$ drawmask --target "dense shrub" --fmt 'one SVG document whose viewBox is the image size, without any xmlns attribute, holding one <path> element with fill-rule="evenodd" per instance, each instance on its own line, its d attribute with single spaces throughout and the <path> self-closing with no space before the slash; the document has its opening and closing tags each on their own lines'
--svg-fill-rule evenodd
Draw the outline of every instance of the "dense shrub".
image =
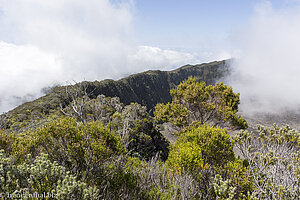
<svg viewBox="0 0 300 200">
<path fill-rule="evenodd" d="M 234 138 L 237 146 L 240 151 L 242 157 L 246 159 L 249 166 L 249 175 L 255 187 L 254 196 L 260 199 L 296 199 L 300 197 L 300 178 L 299 174 L 300 170 L 300 134 L 288 126 L 280 128 L 276 125 L 270 128 L 258 126 L 258 134 L 246 131 L 240 131 Z"/>
<path fill-rule="evenodd" d="M 154 129 L 153 120 L 147 112 L 146 107 L 136 103 L 132 103 L 129 105 L 124 106 L 120 101 L 118 97 L 111 98 L 100 95 L 95 99 L 89 99 L 88 95 L 76 99 L 72 94 L 71 96 L 73 100 L 69 105 L 61 111 L 68 116 L 75 117 L 77 121 L 85 124 L 86 123 L 94 121 L 100 121 L 112 131 L 116 133 L 122 139 L 122 143 L 128 151 L 130 151 L 132 155 L 138 156 L 142 159 L 148 160 L 159 154 L 162 160 L 166 160 L 168 153 L 168 143 L 161 134 L 160 132 Z"/>
<path fill-rule="evenodd" d="M 190 124 L 196 121 L 203 123 L 208 123 L 215 126 L 219 125 L 223 127 L 238 128 L 247 128 L 248 126 L 245 120 L 241 117 L 237 115 L 239 101 L 239 94 L 234 93 L 231 87 L 229 87 L 222 83 L 218 83 L 214 86 L 210 85 L 206 86 L 204 82 L 198 83 L 194 78 L 190 77 L 190 78 L 182 82 L 175 88 L 171 89 L 170 93 L 173 98 L 172 103 L 164 104 L 158 104 L 155 108 L 154 116 L 157 121 L 172 122 L 176 126 L 183 127 L 187 124 Z"/>
<path fill-rule="evenodd" d="M 236 158 L 233 151 L 234 142 L 231 140 L 227 130 L 219 127 L 213 127 L 207 124 L 195 123 L 180 131 L 178 139 L 172 148 L 166 163 L 174 172 L 179 173 L 186 172 L 193 176 L 200 186 L 199 187 L 199 193 L 207 199 L 217 198 L 215 197 L 236 199 L 253 191 L 254 187 L 249 176 L 247 163 L 242 160 Z"/>
<path fill-rule="evenodd" d="M 21 161 L 25 159 L 25 155 L 29 153 L 34 157 L 42 153 L 48 153 L 49 159 L 57 161 L 61 165 L 65 167 L 70 171 L 77 174 L 81 174 L 83 179 L 93 179 L 93 175 L 89 173 L 95 173 L 98 165 L 104 162 L 113 155 L 122 153 L 125 150 L 122 144 L 121 138 L 106 128 L 99 122 L 91 122 L 84 124 L 78 124 L 73 118 L 61 118 L 57 120 L 47 124 L 42 128 L 35 131 L 22 134 L 17 138 L 14 144 L 14 153 L 17 159 Z"/>
<path fill-rule="evenodd" d="M 193 142 L 185 142 L 183 143 L 179 143 L 175 145 L 170 153 L 167 161 L 167 165 L 173 169 L 174 169 L 175 173 L 181 173 L 185 171 L 192 173 L 197 173 L 196 176 L 201 175 L 201 172 L 204 166 L 204 162 L 202 158 L 201 149 L 201 148 L 197 143 Z"/>
<path fill-rule="evenodd" d="M 36 199 L 40 198 L 59 199 L 97 199 L 99 191 L 94 187 L 87 186 L 85 183 L 77 180 L 76 176 L 73 175 L 62 166 L 61 166 L 56 162 L 51 162 L 45 154 L 42 154 L 34 159 L 28 158 L 27 163 L 19 164 L 15 164 L 12 157 L 6 157 L 4 150 L 0 150 L 0 192 L 3 198 L 8 200 L 10 196 L 27 198 L 26 197 L 25 195 L 32 195 L 27 197 L 36 198 Z"/>
<path fill-rule="evenodd" d="M 176 143 L 179 144 L 190 142 L 197 144 L 201 150 L 203 161 L 204 159 L 204 164 L 208 164 L 212 166 L 224 166 L 227 162 L 235 160 L 233 149 L 234 143 L 230 140 L 230 136 L 227 130 L 219 127 L 213 127 L 207 124 L 194 123 L 193 125 L 183 130 L 179 133 L 180 137 Z"/>
<path fill-rule="evenodd" d="M 155 129 L 153 122 L 145 118 L 143 120 L 139 120 L 132 129 L 129 133 L 129 143 L 127 147 L 127 148 L 130 153 L 130 155 L 138 157 L 142 159 L 149 160 L 154 157 L 158 155 L 160 159 L 164 161 L 167 159 L 169 152 L 169 143 L 159 131 Z"/>
</svg>

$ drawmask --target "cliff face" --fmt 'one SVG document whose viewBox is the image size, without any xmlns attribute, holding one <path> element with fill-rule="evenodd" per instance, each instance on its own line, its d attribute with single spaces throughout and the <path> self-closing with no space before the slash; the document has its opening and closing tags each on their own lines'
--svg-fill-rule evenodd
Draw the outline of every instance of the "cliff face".
<svg viewBox="0 0 300 200">
<path fill-rule="evenodd" d="M 136 102 L 146 106 L 150 111 L 158 103 L 164 102 L 165 103 L 171 101 L 171 97 L 169 93 L 170 89 L 176 86 L 182 81 L 186 79 L 190 76 L 194 76 L 198 81 L 204 81 L 208 84 L 214 84 L 225 75 L 228 70 L 228 65 L 225 60 L 218 62 L 214 62 L 205 64 L 195 65 L 187 65 L 175 70 L 171 71 L 149 71 L 133 75 L 130 76 L 117 81 L 109 80 L 91 82 L 89 85 L 89 90 L 93 91 L 90 97 L 94 98 L 98 95 L 101 94 L 112 97 L 118 96 L 121 102 L 125 104 L 129 104 L 131 102 Z"/>
</svg>

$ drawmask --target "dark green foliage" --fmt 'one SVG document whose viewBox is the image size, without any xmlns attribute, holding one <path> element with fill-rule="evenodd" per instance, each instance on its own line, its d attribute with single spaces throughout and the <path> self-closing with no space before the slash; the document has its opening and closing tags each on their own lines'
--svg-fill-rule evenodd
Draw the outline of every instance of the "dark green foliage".
<svg viewBox="0 0 300 200">
<path fill-rule="evenodd" d="M 130 133 L 129 140 L 128 149 L 131 153 L 132 156 L 136 156 L 140 158 L 145 158 L 143 159 L 149 160 L 157 155 L 159 155 L 162 160 L 164 161 L 167 159 L 169 151 L 168 148 L 169 144 L 166 140 L 161 134 L 161 133 L 156 130 L 152 122 L 146 119 L 142 119 L 144 120 L 140 120 Z"/>
<path fill-rule="evenodd" d="M 168 148 L 169 144 L 163 136 L 154 126 L 152 118 L 149 115 L 146 110 L 146 107 L 140 105 L 136 103 L 132 103 L 122 108 L 121 113 L 117 112 L 113 114 L 111 122 L 108 125 L 111 129 L 116 131 L 123 139 L 123 143 L 126 147 L 130 155 L 137 157 L 141 159 L 149 160 L 155 156 L 159 156 L 161 160 L 166 160 L 168 155 Z"/>
<path fill-rule="evenodd" d="M 205 64 L 197 65 L 187 65 L 175 70 L 169 72 L 161 71 L 149 71 L 133 75 L 115 82 L 111 80 L 107 80 L 102 82 L 94 82 L 93 93 L 95 97 L 100 94 L 107 96 L 115 97 L 116 96 L 120 97 L 120 101 L 125 104 L 129 104 L 132 102 L 136 102 L 145 106 L 150 110 L 154 108 L 157 103 L 163 102 L 165 103 L 171 101 L 171 97 L 169 93 L 170 89 L 176 86 L 182 81 L 190 76 L 194 76 L 197 77 L 197 80 L 202 80 L 209 84 L 214 84 L 217 80 L 221 78 L 228 69 L 227 61 L 222 61 L 218 62 L 214 62 Z"/>
</svg>

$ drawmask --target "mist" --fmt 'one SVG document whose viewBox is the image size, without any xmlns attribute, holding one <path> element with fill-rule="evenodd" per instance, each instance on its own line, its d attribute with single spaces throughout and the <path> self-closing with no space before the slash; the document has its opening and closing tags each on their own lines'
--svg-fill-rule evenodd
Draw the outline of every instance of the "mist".
<svg viewBox="0 0 300 200">
<path fill-rule="evenodd" d="M 241 110 L 249 114 L 259 112 L 263 112 L 275 114 L 287 111 L 298 111 L 300 103 L 300 95 L 299 91 L 300 87 L 299 81 L 300 69 L 300 8 L 299 3 L 294 2 L 292 7 L 287 6 L 283 9 L 279 10 L 274 9 L 270 2 L 264 2 L 256 7 L 255 14 L 247 25 L 233 36 L 234 43 L 233 48 L 234 50 L 232 54 L 235 58 L 232 64 L 233 68 L 233 72 L 229 83 L 235 91 L 241 93 Z"/>
<path fill-rule="evenodd" d="M 68 81 L 72 81 L 112 79 L 117 79 L 133 73 L 140 72 L 150 69 L 168 70 L 186 64 L 194 64 L 209 60 L 202 59 L 197 55 L 191 53 L 140 45 L 135 40 L 135 35 L 133 22 L 134 14 L 134 1 L 122 1 L 96 0 L 53 0 L 49 1 L 31 0 L 0 0 L 0 113 L 9 110 L 22 103 L 36 98 L 43 95 L 42 89 L 56 84 L 64 84 Z"/>
</svg>

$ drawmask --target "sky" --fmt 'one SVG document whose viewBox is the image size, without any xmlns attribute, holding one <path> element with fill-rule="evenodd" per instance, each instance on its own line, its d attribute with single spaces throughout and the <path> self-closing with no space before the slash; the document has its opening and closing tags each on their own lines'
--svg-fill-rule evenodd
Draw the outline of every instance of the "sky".
<svg viewBox="0 0 300 200">
<path fill-rule="evenodd" d="M 203 44 L 209 47 L 211 47 L 204 43 L 208 40 L 208 42 L 215 43 L 216 48 L 220 48 L 218 42 L 225 40 L 233 30 L 243 25 L 251 15 L 253 11 L 254 1 L 240 1 L 236 0 L 220 1 L 213 0 L 209 1 L 193 0 L 182 1 L 174 0 L 167 0 L 163 1 L 156 0 L 152 1 L 136 1 L 136 13 L 137 18 L 135 22 L 139 40 L 146 45 L 154 45 L 165 48 L 188 49 L 199 49 L 204 48 Z"/>
<path fill-rule="evenodd" d="M 159 48 L 169 48 L 200 53 L 204 50 L 217 50 L 221 51 L 225 48 L 229 47 L 229 40 L 233 32 L 243 28 L 255 14 L 255 8 L 266 1 L 256 0 L 227 0 L 225 1 L 219 0 L 153 0 L 149 1 L 143 0 L 137 0 L 135 3 L 134 19 L 133 19 L 139 44 L 161 47 Z M 283 8 L 293 4 L 293 1 L 269 1 L 274 9 Z"/>
<path fill-rule="evenodd" d="M 279 105 L 288 104 L 293 105 L 300 101 L 298 95 L 291 96 L 297 89 L 296 75 L 300 72 L 296 66 L 299 57 L 296 53 L 299 49 L 300 45 L 297 37 L 300 33 L 299 0 L 225 0 L 84 0 L 53 0 L 49 1 L 31 0 L 0 0 L 0 113 L 5 112 L 26 101 L 32 100 L 43 95 L 43 88 L 59 84 L 63 85 L 69 82 L 88 80 L 118 79 L 134 73 L 145 71 L 150 69 L 171 70 L 186 64 L 195 64 L 231 58 L 237 59 L 233 65 L 235 73 L 229 81 L 235 90 L 243 94 L 244 102 L 248 99 L 261 99 L 263 107 L 274 110 L 270 104 Z M 281 92 L 287 93 L 285 98 L 270 86 L 275 85 L 279 87 Z M 289 73 L 283 73 L 281 65 L 289 63 Z M 265 76 L 268 71 L 274 71 L 275 76 Z M 245 84 L 245 80 L 251 81 L 258 84 Z M 277 98 L 277 104 L 270 102 Z M 285 86 L 278 84 L 279 79 Z M 273 49 L 281 49 L 278 53 Z M 261 85 L 269 86 L 262 89 Z M 261 76 L 255 73 L 261 71 Z M 294 76 L 291 80 L 290 73 Z"/>
</svg>

